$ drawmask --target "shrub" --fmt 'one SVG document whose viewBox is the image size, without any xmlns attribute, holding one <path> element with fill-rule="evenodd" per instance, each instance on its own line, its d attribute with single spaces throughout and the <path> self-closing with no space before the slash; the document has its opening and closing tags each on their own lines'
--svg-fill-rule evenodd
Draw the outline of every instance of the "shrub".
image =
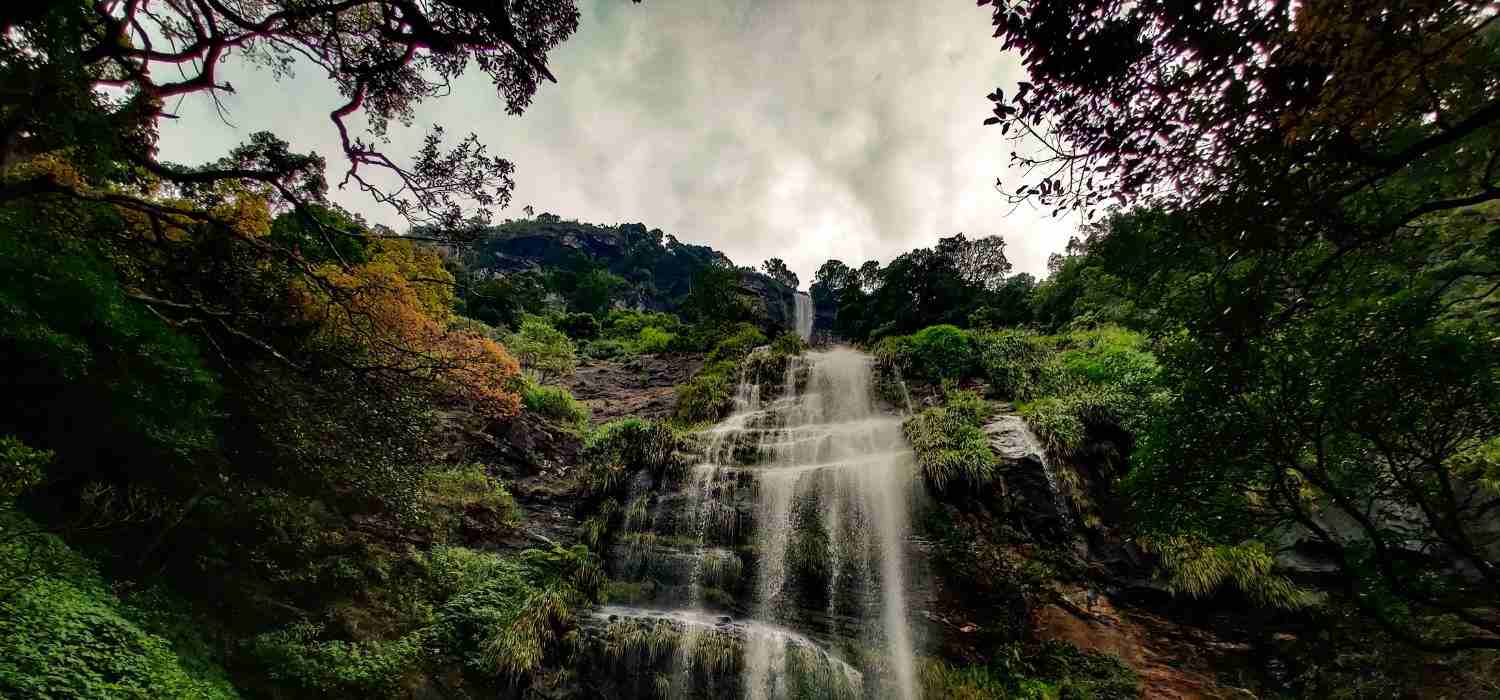
<svg viewBox="0 0 1500 700">
<path fill-rule="evenodd" d="M 0 549 L 0 697 L 35 698 L 118 699 L 191 698 L 195 700 L 239 697 L 214 664 L 203 659 L 188 667 L 165 639 L 146 631 L 126 614 L 130 611 L 106 587 L 86 561 L 67 548 L 56 536 L 39 536 L 7 541 Z M 28 522 L 6 522 L 6 526 L 28 527 Z"/>
<path fill-rule="evenodd" d="M 795 332 L 786 332 L 778 336 L 771 344 L 771 353 L 775 355 L 788 356 L 795 356 L 803 354 L 808 348 L 808 343 Z"/>
<path fill-rule="evenodd" d="M 877 363 L 882 367 L 893 369 L 904 374 L 910 373 L 916 359 L 911 336 L 892 336 L 880 340 L 871 351 Z"/>
<path fill-rule="evenodd" d="M 734 360 L 709 363 L 686 384 L 677 387 L 677 403 L 673 417 L 684 423 L 714 422 L 720 419 L 732 408 L 738 383 L 737 379 L 738 365 Z"/>
<path fill-rule="evenodd" d="M 949 379 L 958 379 L 972 375 L 974 368 L 973 348 L 968 332 L 951 325 L 940 325 L 927 327 L 911 336 L 912 366 L 921 376 L 933 381 Z"/>
<path fill-rule="evenodd" d="M 433 600 L 443 601 L 462 593 L 478 588 L 497 575 L 506 565 L 506 561 L 497 554 L 458 546 L 437 545 L 422 555 L 421 563 L 425 573 L 425 582 Z"/>
<path fill-rule="evenodd" d="M 485 581 L 452 597 L 440 608 L 435 633 L 445 651 L 459 659 L 468 668 L 477 673 L 514 679 L 535 672 L 554 657 L 575 624 L 575 611 L 598 600 L 604 580 L 597 563 L 587 549 L 581 545 L 568 549 L 555 546 L 552 550 L 526 550 L 516 557 L 497 560 L 485 569 Z"/>
<path fill-rule="evenodd" d="M 683 438 L 667 425 L 635 418 L 629 418 L 611 422 L 597 428 L 585 439 L 583 451 L 585 487 L 595 496 L 619 495 L 633 473 L 645 470 L 657 479 L 675 475 L 684 464 L 681 453 Z"/>
<path fill-rule="evenodd" d="M 576 367 L 576 348 L 571 340 L 541 317 L 526 315 L 523 319 L 518 330 L 507 338 L 506 343 L 510 351 L 514 354 L 529 377 L 538 382 L 542 383 L 571 374 Z"/>
<path fill-rule="evenodd" d="M 916 452 L 919 470 L 930 487 L 936 491 L 943 491 L 957 485 L 978 488 L 988 485 L 995 477 L 999 462 L 990 447 L 982 425 L 988 414 L 988 408 L 980 398 L 972 392 L 961 391 L 950 393 L 944 406 L 929 408 L 903 422 L 903 433 Z"/>
<path fill-rule="evenodd" d="M 581 349 L 581 354 L 592 359 L 614 359 L 634 354 L 636 350 L 634 343 L 616 339 L 598 339 L 588 343 Z"/>
<path fill-rule="evenodd" d="M 44 469 L 53 459 L 53 453 L 48 451 L 32 449 L 13 436 L 4 434 L 0 439 L 0 511 L 10 509 L 15 501 L 23 492 L 43 481 Z"/>
<path fill-rule="evenodd" d="M 1031 331 L 1009 329 L 976 333 L 972 335 L 978 367 L 988 380 L 996 395 L 1019 400 L 1031 400 L 1046 390 L 1042 375 L 1053 353 L 1044 340 Z"/>
<path fill-rule="evenodd" d="M 318 640 L 324 629 L 321 624 L 302 622 L 283 629 L 258 635 L 246 641 L 246 651 L 265 669 L 271 678 L 306 690 L 353 695 L 391 695 L 407 672 L 418 668 L 425 653 L 424 635 L 419 632 L 393 640 L 346 641 L 342 640 Z"/>
<path fill-rule="evenodd" d="M 1061 338 L 1060 363 L 1068 376 L 1075 381 L 1096 384 L 1110 384 L 1134 388 L 1147 386 L 1154 381 L 1158 371 L 1156 359 L 1148 350 L 1146 337 L 1115 326 L 1105 326 L 1093 330 L 1072 332 Z"/>
<path fill-rule="evenodd" d="M 715 346 L 708 358 L 709 363 L 713 363 L 725 360 L 736 360 L 742 358 L 755 348 L 767 344 L 767 338 L 757 327 L 749 323 L 742 322 L 732 326 L 727 334 Z"/>
<path fill-rule="evenodd" d="M 577 400 L 566 388 L 553 386 L 541 386 L 529 383 L 523 389 L 522 398 L 525 409 L 563 426 L 579 431 L 586 429 L 592 412 L 587 405 Z"/>
<path fill-rule="evenodd" d="M 643 328 L 652 327 L 671 333 L 678 333 L 682 327 L 682 322 L 675 315 L 661 312 L 647 312 L 634 310 L 616 309 L 609 312 L 603 325 L 603 331 L 606 338 L 623 339 L 631 339 L 637 337 Z"/>
<path fill-rule="evenodd" d="M 1312 595 L 1284 576 L 1274 572 L 1275 555 L 1265 544 L 1251 540 L 1232 545 L 1214 544 L 1183 536 L 1164 538 L 1140 538 L 1143 549 L 1158 555 L 1158 575 L 1172 593 L 1200 597 L 1208 596 L 1223 587 L 1233 586 L 1263 608 L 1302 609 L 1313 602 Z"/>
<path fill-rule="evenodd" d="M 488 511 L 508 523 L 513 524 L 518 521 L 519 514 L 513 499 L 500 480 L 488 474 L 483 465 L 467 464 L 451 468 L 429 471 L 424 480 L 425 504 L 431 512 L 435 529 L 444 536 L 452 533 L 462 519 L 464 513 L 475 509 Z"/>
<path fill-rule="evenodd" d="M 987 665 L 953 666 L 935 659 L 923 659 L 918 671 L 924 697 L 955 698 L 961 700 L 1051 700 L 1055 698 L 1086 700 L 1133 700 L 1139 696 L 1137 675 L 1115 657 L 1097 652 L 1084 652 L 1066 643 L 1050 641 L 1033 647 L 1006 645 L 995 650 L 993 657 Z"/>
<path fill-rule="evenodd" d="M 1019 407 L 1019 412 L 1049 451 L 1060 453 L 1066 453 L 1081 447 L 1085 434 L 1085 428 L 1083 423 L 1073 411 L 1074 405 L 1066 399 L 1055 397 L 1045 397 Z"/>
<path fill-rule="evenodd" d="M 678 339 L 677 335 L 653 326 L 644 327 L 639 333 L 636 342 L 637 351 L 643 353 L 662 353 L 667 352 L 675 348 Z"/>
</svg>

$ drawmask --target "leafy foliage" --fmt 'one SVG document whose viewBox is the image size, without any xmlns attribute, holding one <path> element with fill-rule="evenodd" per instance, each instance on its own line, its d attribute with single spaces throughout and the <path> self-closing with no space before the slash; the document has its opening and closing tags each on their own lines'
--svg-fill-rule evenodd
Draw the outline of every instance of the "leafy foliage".
<svg viewBox="0 0 1500 700">
<path fill-rule="evenodd" d="M 586 429 L 591 415 L 590 407 L 574 398 L 566 388 L 529 384 L 523 389 L 522 400 L 526 410 L 533 412 L 559 424 L 580 431 Z"/>
<path fill-rule="evenodd" d="M 391 641 L 371 641 L 319 640 L 325 629 L 316 623 L 300 623 L 284 629 L 258 635 L 246 643 L 246 652 L 269 670 L 271 678 L 307 691 L 347 695 L 387 695 L 395 692 L 404 677 L 418 665 L 425 655 L 424 640 L 418 634 Z"/>
<path fill-rule="evenodd" d="M 128 698 L 238 698 L 236 691 L 223 679 L 222 671 L 211 663 L 186 665 L 167 640 L 142 628 L 104 584 L 91 565 L 49 534 L 41 547 L 8 538 L 0 544 L 0 580 L 12 583 L 16 567 L 27 567 L 29 558 L 44 557 L 58 560 L 32 569 L 49 572 L 17 588 L 5 587 L 7 594 L 0 598 L 0 692 L 9 697 Z"/>
<path fill-rule="evenodd" d="M 1097 652 L 1084 652 L 1062 642 L 1048 642 L 1031 649 L 1010 646 L 999 649 L 988 665 L 954 666 L 935 659 L 923 659 L 919 670 L 924 696 L 978 700 L 1077 698 L 1125 700 L 1138 697 L 1139 680 L 1133 672 L 1117 659 Z"/>
<path fill-rule="evenodd" d="M 916 452 L 918 466 L 924 479 L 932 489 L 939 492 L 958 488 L 978 490 L 989 485 L 997 476 L 998 461 L 982 428 L 990 412 L 982 398 L 972 392 L 956 391 L 947 395 L 942 406 L 929 408 L 907 419 L 902 426 L 903 433 Z"/>
<path fill-rule="evenodd" d="M 482 511 L 501 521 L 514 524 L 520 516 L 515 503 L 501 481 L 492 477 L 481 464 L 466 464 L 448 468 L 430 470 L 425 477 L 423 504 L 428 509 L 435 512 L 432 519 L 441 538 L 447 538 L 470 511 Z"/>
<path fill-rule="evenodd" d="M 519 360 L 522 368 L 533 381 L 543 384 L 572 374 L 576 367 L 576 350 L 572 340 L 541 317 L 528 316 L 522 319 L 519 330 L 507 337 L 506 344 Z"/>
</svg>

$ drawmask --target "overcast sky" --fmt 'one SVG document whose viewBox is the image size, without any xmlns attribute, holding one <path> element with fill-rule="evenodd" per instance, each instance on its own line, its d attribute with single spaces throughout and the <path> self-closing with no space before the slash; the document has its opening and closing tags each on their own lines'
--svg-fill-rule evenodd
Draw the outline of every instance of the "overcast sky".
<svg viewBox="0 0 1500 700">
<path fill-rule="evenodd" d="M 676 0 L 581 0 L 581 30 L 548 57 L 559 84 L 545 84 L 524 116 L 509 116 L 484 75 L 466 75 L 448 97 L 424 104 L 412 129 L 397 134 L 394 152 L 413 153 L 427 124 L 440 122 L 456 137 L 472 131 L 517 166 L 512 206 L 495 218 L 521 217 L 526 204 L 568 218 L 603 224 L 641 222 L 689 242 L 710 244 L 744 266 L 781 256 L 807 285 L 817 267 L 831 257 L 855 266 L 869 259 L 885 261 L 954 233 L 1004 235 L 1015 270 L 1044 275 L 1046 256 L 1062 248 L 1074 224 L 1025 208 L 1014 211 L 992 187 L 1012 147 L 995 128 L 980 125 L 990 107 L 984 96 L 999 85 L 1010 91 L 1021 76 L 1020 62 L 992 38 L 988 11 L 969 0 L 895 0 L 772 2 Z M 232 65 L 220 73 L 237 91 L 223 99 L 231 126 L 221 122 L 205 98 L 180 105 L 181 120 L 165 120 L 160 144 L 163 159 L 191 164 L 215 159 L 254 131 L 273 129 L 299 150 L 315 150 L 329 158 L 331 178 L 342 173 L 336 133 L 326 115 L 340 102 L 325 77 L 308 68 L 282 83 L 251 67 Z M 337 200 L 373 221 L 396 225 L 396 217 L 352 190 L 334 193 Z"/>
</svg>

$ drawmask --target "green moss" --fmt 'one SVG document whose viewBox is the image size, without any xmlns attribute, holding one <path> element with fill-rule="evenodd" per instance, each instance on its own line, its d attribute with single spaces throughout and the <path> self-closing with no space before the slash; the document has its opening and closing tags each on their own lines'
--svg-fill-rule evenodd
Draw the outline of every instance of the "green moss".
<svg viewBox="0 0 1500 700">
<path fill-rule="evenodd" d="M 655 598 L 658 587 L 654 581 L 612 581 L 605 584 L 602 595 L 604 602 L 615 604 L 638 605 L 649 602 Z"/>
</svg>

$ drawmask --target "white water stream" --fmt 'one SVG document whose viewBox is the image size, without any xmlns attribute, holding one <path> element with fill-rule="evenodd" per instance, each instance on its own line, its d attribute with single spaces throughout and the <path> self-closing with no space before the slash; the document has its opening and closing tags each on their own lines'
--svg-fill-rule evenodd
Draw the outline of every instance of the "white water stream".
<svg viewBox="0 0 1500 700">
<path fill-rule="evenodd" d="M 725 420 L 702 433 L 703 456 L 682 481 L 682 492 L 671 493 L 653 533 L 676 543 L 689 558 L 663 608 L 609 607 L 600 612 L 607 617 L 677 628 L 672 670 L 660 679 L 671 698 L 723 693 L 734 687 L 749 700 L 801 697 L 917 699 L 913 644 L 907 606 L 906 547 L 915 474 L 914 455 L 901 434 L 901 417 L 877 406 L 871 356 L 844 347 L 790 357 L 779 378 L 766 377 L 763 370 L 748 371 L 736 390 L 733 411 Z M 707 677 L 704 669 L 719 668 L 726 638 L 733 639 L 739 677 Z M 811 303 L 804 314 L 799 299 L 799 333 L 811 329 Z M 765 367 L 767 347 L 748 360 L 747 367 Z"/>
<path fill-rule="evenodd" d="M 807 292 L 795 292 L 795 330 L 804 341 L 811 339 L 815 318 L 815 311 L 812 299 Z"/>
<path fill-rule="evenodd" d="M 695 472 L 705 493 L 697 502 L 712 500 L 712 493 L 751 475 L 754 484 L 756 571 L 752 617 L 760 623 L 795 626 L 799 613 L 788 590 L 790 570 L 799 563 L 788 554 L 810 529 L 825 546 L 810 553 L 805 548 L 796 556 L 826 558 L 823 562 L 799 562 L 803 565 L 826 565 L 829 607 L 834 606 L 845 576 L 863 576 L 861 590 L 879 591 L 879 597 L 864 596 L 855 616 L 880 621 L 872 642 L 884 650 L 891 673 L 881 696 L 912 700 L 916 695 L 912 639 L 907 618 L 905 568 L 911 488 L 914 481 L 913 455 L 900 432 L 901 417 L 880 413 L 875 404 L 870 356 L 848 349 L 835 349 L 791 359 L 776 400 L 761 402 L 759 391 L 741 387 L 735 413 L 708 433 L 712 444 L 708 461 Z M 775 635 L 747 636 L 744 685 L 747 697 L 754 699 L 787 697 L 786 642 Z M 737 464 L 734 448 L 752 444 L 758 457 L 754 464 Z"/>
</svg>

